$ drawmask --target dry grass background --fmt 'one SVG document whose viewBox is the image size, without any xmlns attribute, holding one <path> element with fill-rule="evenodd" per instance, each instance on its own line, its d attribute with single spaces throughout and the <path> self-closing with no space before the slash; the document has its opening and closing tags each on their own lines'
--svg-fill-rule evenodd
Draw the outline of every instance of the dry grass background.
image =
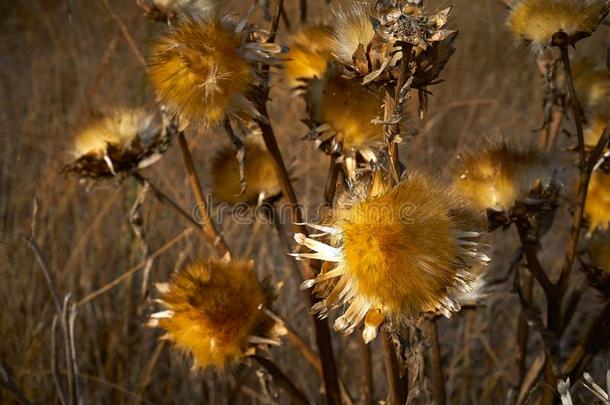
<svg viewBox="0 0 610 405">
<path fill-rule="evenodd" d="M 151 104 L 153 93 L 140 63 L 101 1 L 70 1 L 72 20 L 67 16 L 67 1 L 16 1 L 0 4 L 0 274 L 0 361 L 29 398 L 36 403 L 57 403 L 50 374 L 50 331 L 53 312 L 51 299 L 33 255 L 20 237 L 19 232 L 33 233 L 47 260 L 57 291 L 79 300 L 136 266 L 141 260 L 138 244 L 126 218 L 139 188 L 131 179 L 119 185 L 105 183 L 86 187 L 58 172 L 67 159 L 72 132 L 97 111 L 107 106 Z M 541 80 L 527 50 L 516 46 L 504 26 L 505 11 L 499 2 L 488 0 L 444 0 L 430 3 L 455 5 L 453 25 L 460 30 L 456 53 L 443 75 L 445 82 L 434 87 L 427 121 L 409 120 L 420 134 L 402 147 L 407 165 L 435 174 L 442 181 L 459 149 L 502 137 L 520 144 L 536 139 L 532 130 L 541 124 Z M 246 367 L 234 367 L 223 374 L 190 375 L 189 365 L 157 341 L 158 333 L 142 326 L 152 307 L 150 302 L 139 299 L 140 273 L 135 271 L 134 276 L 77 308 L 76 347 L 87 403 L 264 403 L 258 395 L 258 375 Z M 462 404 L 504 402 L 514 380 L 514 340 L 518 300 L 508 290 L 491 298 L 486 307 L 476 313 L 466 312 L 440 323 L 451 403 Z M 304 203 L 314 206 L 322 197 L 326 158 L 309 144 L 299 140 L 307 128 L 296 120 L 304 115 L 302 102 L 289 99 L 287 88 L 281 84 L 272 92 L 271 115 L 284 154 L 295 160 L 300 175 L 297 190 Z M 291 274 L 283 248 L 272 228 L 264 225 L 235 225 L 228 217 L 222 227 L 229 241 L 241 255 L 256 257 L 259 274 L 280 277 Z M 144 207 L 145 228 L 151 248 L 156 251 L 187 229 L 187 225 L 150 197 Z M 147 170 L 147 175 L 185 207 L 192 206 L 192 197 L 175 147 L 171 149 L 160 163 Z M 152 279 L 161 282 L 183 261 L 208 253 L 199 235 L 191 234 L 175 243 L 154 261 Z M 133 0 L 109 0 L 145 55 L 151 42 L 163 27 L 144 18 Z M 322 401 L 317 375 L 287 344 L 273 355 L 316 403 Z M 355 397 L 359 390 L 357 338 L 335 336 L 337 357 L 342 377 Z M 312 334 L 307 313 L 295 284 L 287 282 L 276 309 L 302 334 Z M 205 182 L 209 157 L 226 139 L 219 132 L 193 138 L 195 159 Z M 489 271 L 492 276 L 504 274 L 516 245 L 511 231 L 502 236 Z M 607 27 L 578 47 L 603 60 L 602 43 L 609 39 Z M 379 343 L 373 345 L 377 399 L 385 395 L 382 355 Z M 312 19 L 329 13 L 322 0 L 310 0 Z M 286 1 L 294 26 L 297 21 L 296 1 Z M 11 397 L 0 389 L 0 403 L 11 403 Z M 558 249 L 549 249 L 545 260 L 553 261 Z M 552 234 L 545 243 L 562 247 Z M 34 198 L 39 202 L 36 217 L 32 215 Z M 233 1 L 235 9 L 244 8 L 246 2 Z"/>
</svg>

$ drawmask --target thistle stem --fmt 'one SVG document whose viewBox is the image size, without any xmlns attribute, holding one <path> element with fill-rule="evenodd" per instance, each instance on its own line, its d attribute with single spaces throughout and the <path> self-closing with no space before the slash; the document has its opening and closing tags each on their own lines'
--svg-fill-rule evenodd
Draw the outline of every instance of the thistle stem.
<svg viewBox="0 0 610 405">
<path fill-rule="evenodd" d="M 516 343 L 516 353 L 517 387 L 521 384 L 525 376 L 526 371 L 527 353 L 527 348 L 529 336 L 529 329 L 524 308 L 522 308 L 519 315 Z M 528 303 L 531 302 L 533 294 L 533 286 L 534 278 L 528 273 L 523 273 L 523 297 Z"/>
<path fill-rule="evenodd" d="M 388 405 L 401 405 L 405 403 L 407 396 L 407 392 L 406 388 L 402 382 L 400 376 L 398 362 L 395 348 L 389 333 L 383 330 L 382 335 L 382 339 L 384 354 L 386 373 L 386 377 L 388 385 Z"/>
<path fill-rule="evenodd" d="M 371 349 L 369 345 L 364 342 L 362 338 L 359 335 L 357 338 L 359 345 L 360 358 L 361 380 L 362 387 L 361 388 L 361 397 L 363 405 L 372 405 L 374 398 L 374 389 L 372 371 L 372 366 Z"/>
<path fill-rule="evenodd" d="M 441 348 L 439 340 L 438 329 L 436 318 L 432 318 L 425 321 L 427 325 L 426 326 L 428 337 L 430 344 L 430 365 L 432 376 L 432 381 L 434 389 L 434 393 L 435 403 L 438 405 L 442 405 L 446 404 L 446 397 L 445 378 L 443 369 Z"/>
<path fill-rule="evenodd" d="M 198 208 L 198 212 L 201 216 L 202 222 L 200 226 L 204 236 L 208 241 L 216 250 L 218 254 L 222 257 L 226 256 L 231 257 L 230 250 L 223 237 L 219 232 L 213 222 L 203 194 L 202 189 L 194 164 L 191 152 L 183 132 L 178 133 L 178 139 L 183 162 L 190 181 L 192 191 L 196 200 Z"/>
<path fill-rule="evenodd" d="M 255 361 L 271 375 L 275 382 L 281 386 L 291 398 L 293 404 L 304 405 L 310 404 L 308 400 L 301 390 L 296 387 L 292 381 L 283 371 L 279 369 L 275 363 L 268 359 L 257 355 L 253 355 L 249 357 Z"/>
</svg>

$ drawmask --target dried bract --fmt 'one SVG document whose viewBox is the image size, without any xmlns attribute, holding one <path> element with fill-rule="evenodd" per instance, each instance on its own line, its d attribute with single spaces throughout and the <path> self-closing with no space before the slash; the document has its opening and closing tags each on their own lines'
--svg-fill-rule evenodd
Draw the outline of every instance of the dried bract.
<svg viewBox="0 0 610 405">
<path fill-rule="evenodd" d="M 132 170 L 139 169 L 149 166 L 158 160 L 163 152 L 167 149 L 177 128 L 170 124 L 164 125 L 159 116 L 148 113 L 141 109 L 123 109 L 114 111 L 93 122 L 85 127 L 75 135 L 73 152 L 75 160 L 63 168 L 64 172 L 73 172 L 82 177 L 86 177 L 95 179 L 113 177 L 120 173 L 127 173 Z"/>
<path fill-rule="evenodd" d="M 193 369 L 212 367 L 220 370 L 226 365 L 254 352 L 257 346 L 279 345 L 278 337 L 286 332 L 283 325 L 277 323 L 265 313 L 274 299 L 274 295 L 269 286 L 262 285 L 256 278 L 253 261 L 232 261 L 202 260 L 189 265 L 173 274 L 169 283 L 156 285 L 161 297 L 157 300 L 165 309 L 160 312 L 152 314 L 148 326 L 164 328 L 166 334 L 161 338 L 173 342 L 176 348 L 193 357 Z"/>
<path fill-rule="evenodd" d="M 372 179 L 360 179 L 351 191 L 339 199 L 324 225 L 309 225 L 323 233 L 314 236 L 294 235 L 298 243 L 311 249 L 312 253 L 293 254 L 299 259 L 315 259 L 327 261 L 323 270 L 315 279 L 304 282 L 303 287 L 316 286 L 315 291 L 324 299 L 311 309 L 323 317 L 340 305 L 346 304 L 349 308 L 334 323 L 335 330 L 350 334 L 359 323 L 364 322 L 363 339 L 368 342 L 374 339 L 383 320 L 399 323 L 424 312 L 439 311 L 448 316 L 459 309 L 459 304 L 448 296 L 453 288 L 467 290 L 470 279 L 468 270 L 471 265 L 489 260 L 486 255 L 480 252 L 477 240 L 480 235 L 466 219 L 463 202 L 456 195 L 419 174 L 411 173 L 408 178 L 392 188 L 379 172 L 374 172 Z"/>
</svg>

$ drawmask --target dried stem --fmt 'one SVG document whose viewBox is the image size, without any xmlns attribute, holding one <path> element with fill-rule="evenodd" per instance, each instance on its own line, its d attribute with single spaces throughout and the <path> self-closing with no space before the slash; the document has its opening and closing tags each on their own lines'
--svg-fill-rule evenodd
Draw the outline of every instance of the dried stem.
<svg viewBox="0 0 610 405">
<path fill-rule="evenodd" d="M 292 403 L 300 405 L 307 405 L 309 402 L 303 392 L 296 387 L 290 378 L 283 373 L 275 364 L 275 363 L 268 359 L 257 355 L 254 355 L 249 357 L 254 360 L 270 374 L 276 383 L 280 385 L 286 392 L 290 396 Z"/>
<path fill-rule="evenodd" d="M 219 255 L 230 258 L 231 254 L 229 248 L 224 239 L 217 229 L 211 218 L 210 214 L 194 164 L 191 152 L 183 132 L 178 133 L 178 139 L 184 165 L 188 175 L 192 191 L 196 200 L 198 208 L 198 212 L 201 217 L 202 223 L 200 225 L 205 237 L 208 241 L 216 250 Z"/>
<path fill-rule="evenodd" d="M 382 341 L 384 352 L 386 375 L 388 386 L 388 405 L 401 405 L 405 403 L 407 396 L 407 391 L 405 386 L 401 380 L 399 370 L 398 361 L 395 348 L 391 336 L 387 331 L 382 331 Z"/>
<path fill-rule="evenodd" d="M 374 390 L 372 370 L 372 366 L 371 349 L 369 345 L 364 342 L 362 338 L 359 335 L 357 338 L 359 346 L 361 376 L 361 400 L 364 405 L 372 405 L 374 398 Z"/>
<path fill-rule="evenodd" d="M 442 356 L 438 333 L 437 319 L 435 318 L 425 320 L 427 333 L 427 337 L 430 343 L 430 365 L 432 381 L 434 389 L 434 393 L 435 403 L 438 405 L 442 405 L 446 404 L 446 397 L 445 378 L 443 369 Z"/>
<path fill-rule="evenodd" d="M 300 20 L 301 24 L 305 24 L 307 21 L 308 7 L 307 0 L 299 0 L 299 4 Z"/>
<path fill-rule="evenodd" d="M 525 378 L 527 361 L 527 349 L 529 337 L 529 330 L 526 313 L 524 308 L 522 308 L 519 315 L 516 343 L 516 363 L 517 377 L 516 386 L 520 386 L 524 378 Z M 528 273 L 524 273 L 522 277 L 523 287 L 522 286 L 523 299 L 530 303 L 531 303 L 533 294 L 533 286 L 534 278 Z"/>
</svg>

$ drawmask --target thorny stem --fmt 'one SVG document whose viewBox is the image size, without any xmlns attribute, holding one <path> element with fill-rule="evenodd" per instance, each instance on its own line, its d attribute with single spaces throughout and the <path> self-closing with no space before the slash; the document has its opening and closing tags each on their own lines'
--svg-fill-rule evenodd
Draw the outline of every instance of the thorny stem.
<svg viewBox="0 0 610 405">
<path fill-rule="evenodd" d="M 365 343 L 359 335 L 357 338 L 359 346 L 361 376 L 361 400 L 364 405 L 373 405 L 374 389 L 372 371 L 372 366 L 371 349 L 369 345 Z"/>
<path fill-rule="evenodd" d="M 195 168 L 190 149 L 182 130 L 178 135 L 178 139 L 184 165 L 188 175 L 192 190 L 196 200 L 198 208 L 198 212 L 202 219 L 201 228 L 205 237 L 208 241 L 216 250 L 221 257 L 231 257 L 230 250 L 223 237 L 219 232 L 213 222 L 209 212 L 198 176 Z"/>
<path fill-rule="evenodd" d="M 406 387 L 401 380 L 399 373 L 398 359 L 397 359 L 395 347 L 391 335 L 386 331 L 382 331 L 382 341 L 384 352 L 386 375 L 388 386 L 388 405 L 401 405 L 405 403 L 407 396 L 407 392 Z"/>
<path fill-rule="evenodd" d="M 283 388 L 290 397 L 293 403 L 299 405 L 306 405 L 310 403 L 301 390 L 296 387 L 290 378 L 279 369 L 275 363 L 268 359 L 257 355 L 253 355 L 249 357 L 255 361 L 271 375 L 275 382 Z"/>
<path fill-rule="evenodd" d="M 280 150 L 272 127 L 269 122 L 267 104 L 269 93 L 269 86 L 264 84 L 257 106 L 261 115 L 267 119 L 256 120 L 260 127 L 266 147 L 272 158 L 274 169 L 284 196 L 287 200 L 291 214 L 291 221 L 296 232 L 308 234 L 306 227 L 302 225 L 303 216 L 298 204 L 298 200 L 291 181 Z M 337 370 L 332 347 L 332 342 L 327 322 L 313 316 L 316 342 L 322 363 L 323 375 L 327 401 L 330 405 L 341 404 L 341 399 Z M 274 16 L 271 24 L 269 42 L 274 42 L 283 4 L 283 0 L 278 0 Z M 313 278 L 314 270 L 307 266 L 301 266 L 301 271 L 304 278 Z M 265 84 L 268 80 L 269 66 L 265 65 L 262 70 Z M 311 305 L 315 304 L 317 299 L 312 295 L 308 295 Z"/>
<path fill-rule="evenodd" d="M 430 342 L 430 366 L 432 374 L 432 381 L 434 389 L 434 393 L 435 403 L 438 405 L 442 405 L 446 404 L 446 397 L 445 378 L 443 370 L 442 357 L 439 339 L 437 322 L 436 317 L 425 321 L 427 325 L 428 338 Z"/>
</svg>

